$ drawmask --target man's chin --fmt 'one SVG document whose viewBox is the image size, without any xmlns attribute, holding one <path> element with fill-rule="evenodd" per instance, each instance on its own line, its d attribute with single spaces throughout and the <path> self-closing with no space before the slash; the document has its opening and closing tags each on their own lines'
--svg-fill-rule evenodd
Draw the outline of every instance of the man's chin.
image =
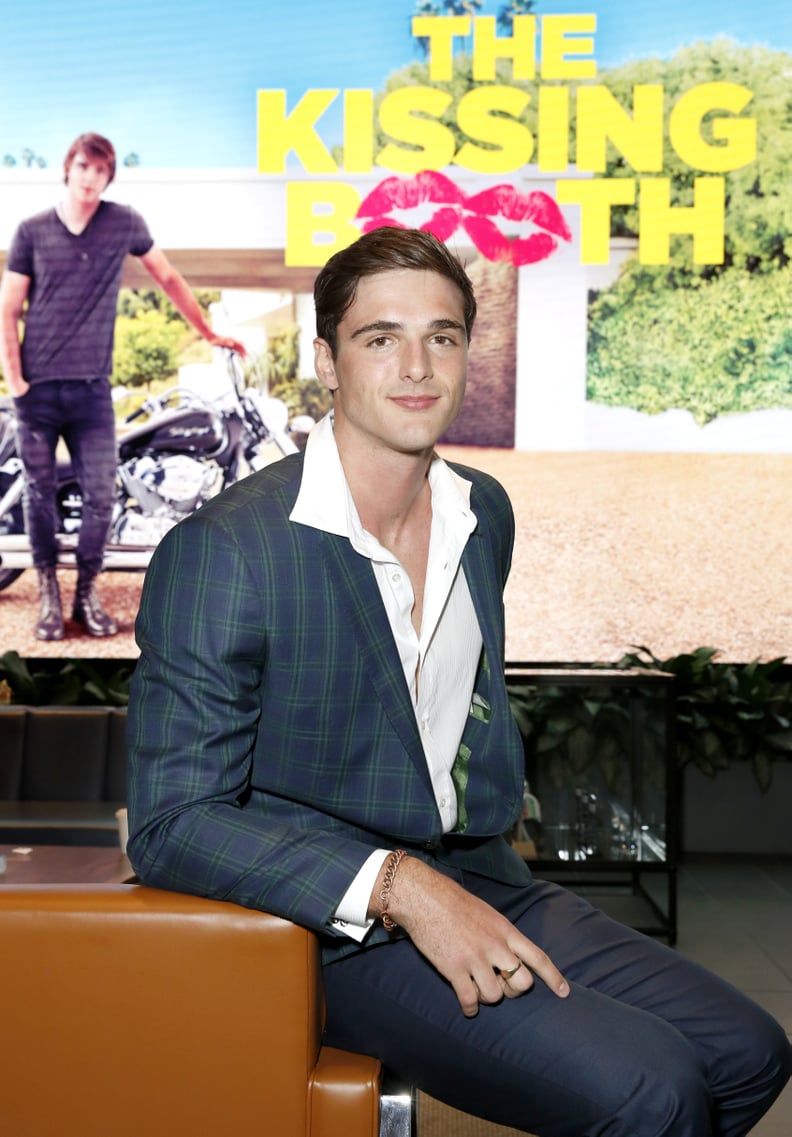
<svg viewBox="0 0 792 1137">
<path fill-rule="evenodd" d="M 421 430 L 405 431 L 396 444 L 396 448 L 402 453 L 420 457 L 431 456 L 434 452 L 437 441 L 441 437 L 450 424 L 446 424 L 440 435 L 434 430 Z"/>
</svg>

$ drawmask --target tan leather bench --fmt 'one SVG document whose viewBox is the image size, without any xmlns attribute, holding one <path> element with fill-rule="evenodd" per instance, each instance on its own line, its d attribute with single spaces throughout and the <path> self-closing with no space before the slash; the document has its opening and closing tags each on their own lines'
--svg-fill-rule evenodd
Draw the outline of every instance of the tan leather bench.
<svg viewBox="0 0 792 1137">
<path fill-rule="evenodd" d="M 314 935 L 281 919 L 231 904 L 130 885 L 0 887 L 0 957 L 2 968 L 4 1042 L 0 1067 L 0 1110 L 5 1134 L 21 1137 L 202 1137 L 222 1133 L 243 1137 L 408 1137 L 415 1132 L 412 1096 L 401 1091 L 383 1092 L 382 1071 L 377 1060 L 321 1046 L 323 1008 L 318 945 Z"/>
</svg>

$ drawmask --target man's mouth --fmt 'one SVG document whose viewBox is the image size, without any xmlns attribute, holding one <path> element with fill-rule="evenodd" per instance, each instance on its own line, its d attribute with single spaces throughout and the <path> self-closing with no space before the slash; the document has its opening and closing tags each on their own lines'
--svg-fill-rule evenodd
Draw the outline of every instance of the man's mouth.
<svg viewBox="0 0 792 1137">
<path fill-rule="evenodd" d="M 446 241 L 461 227 L 484 258 L 493 261 L 508 261 L 517 266 L 535 263 L 546 259 L 554 253 L 560 240 L 571 242 L 572 234 L 555 200 L 542 190 L 523 194 L 507 183 L 468 196 L 448 177 L 436 171 L 423 171 L 411 178 L 388 177 L 372 190 L 360 205 L 357 216 L 363 220 L 363 233 L 384 226 L 404 228 L 410 227 L 406 222 L 392 215 L 392 211 L 410 211 L 434 205 L 438 206 L 427 219 L 415 227 L 430 232 L 441 241 Z M 535 231 L 526 236 L 510 237 L 496 223 L 497 217 L 512 222 L 533 224 Z"/>
<path fill-rule="evenodd" d="M 430 395 L 401 395 L 397 396 L 391 396 L 391 401 L 404 408 L 410 410 L 424 410 L 433 406 L 437 401 L 437 397 Z"/>
</svg>

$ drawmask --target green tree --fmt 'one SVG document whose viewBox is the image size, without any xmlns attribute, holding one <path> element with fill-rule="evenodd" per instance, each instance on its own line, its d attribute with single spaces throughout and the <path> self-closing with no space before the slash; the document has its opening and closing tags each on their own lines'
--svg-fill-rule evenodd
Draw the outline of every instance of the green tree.
<svg viewBox="0 0 792 1137">
<path fill-rule="evenodd" d="M 375 156 L 392 139 L 378 126 L 379 108 L 387 95 L 406 86 L 425 86 L 444 91 L 452 97 L 448 107 L 439 120 L 452 134 L 457 152 L 465 142 L 475 141 L 478 146 L 488 148 L 489 144 L 476 139 L 472 140 L 457 125 L 457 106 L 462 97 L 480 84 L 473 79 L 471 55 L 461 52 L 454 59 L 453 75 L 450 80 L 432 81 L 429 77 L 429 64 L 425 62 L 415 62 L 395 72 L 386 79 L 383 89 L 375 95 Z M 534 83 L 512 80 L 512 61 L 500 59 L 496 63 L 496 74 L 495 83 L 525 90 L 530 96 L 535 93 L 536 87 Z M 536 101 L 533 97 L 528 104 L 521 120 L 535 136 L 536 126 Z M 419 148 L 400 141 L 399 146 L 406 150 Z"/>
<path fill-rule="evenodd" d="M 269 392 L 272 397 L 281 399 L 288 408 L 290 421 L 300 415 L 308 415 L 316 422 L 332 407 L 332 396 L 328 389 L 317 378 L 298 379 L 294 378 L 276 383 Z"/>
<path fill-rule="evenodd" d="M 663 284 L 678 286 L 698 276 L 708 279 L 732 267 L 756 271 L 773 271 L 789 263 L 792 252 L 792 101 L 789 94 L 792 57 L 787 53 L 762 47 L 745 47 L 723 38 L 708 43 L 700 42 L 682 48 L 668 61 L 657 59 L 633 62 L 605 73 L 599 80 L 611 91 L 622 106 L 632 108 L 632 91 L 636 84 L 663 84 L 666 117 L 681 95 L 701 83 L 727 81 L 746 87 L 754 96 L 743 114 L 756 120 L 757 158 L 741 168 L 727 173 L 726 230 L 725 260 L 723 266 L 693 266 L 687 238 L 675 239 L 670 264 L 633 272 L 633 282 L 641 288 Z M 672 182 L 672 205 L 692 205 L 693 180 L 700 172 L 685 165 L 665 138 L 663 172 Z M 613 233 L 638 234 L 637 207 L 619 207 L 613 211 Z M 608 156 L 605 177 L 635 177 L 635 173 L 611 145 Z M 712 125 L 723 113 L 714 111 L 705 117 L 701 131 L 707 141 L 717 146 Z"/>
<path fill-rule="evenodd" d="M 41 168 L 46 167 L 46 162 L 44 158 L 35 154 L 33 150 L 29 148 L 24 148 L 21 153 L 21 161 L 23 165 L 29 168 L 35 166 Z"/>
<path fill-rule="evenodd" d="M 500 30 L 507 34 L 512 34 L 514 19 L 519 16 L 529 15 L 534 11 L 535 5 L 534 0 L 509 0 L 509 2 L 502 5 L 498 12 L 497 21 L 497 25 Z"/>
<path fill-rule="evenodd" d="M 269 336 L 265 353 L 258 361 L 259 370 L 263 372 L 267 389 L 272 389 L 276 384 L 297 379 L 299 365 L 299 327 L 295 325 L 285 331 Z"/>
<path fill-rule="evenodd" d="M 723 266 L 693 266 L 687 238 L 674 239 L 670 265 L 630 269 L 632 283 L 642 292 L 648 287 L 688 283 L 695 277 L 710 278 L 731 267 L 770 272 L 788 263 L 792 254 L 792 100 L 789 95 L 790 54 L 761 47 L 743 47 L 726 38 L 707 43 L 700 42 L 681 49 L 669 61 L 656 58 L 633 62 L 601 73 L 594 82 L 608 88 L 628 114 L 633 111 L 633 89 L 636 84 L 663 85 L 666 118 L 681 95 L 698 84 L 726 80 L 745 86 L 755 96 L 745 113 L 757 121 L 757 160 L 727 175 L 726 226 L 726 258 Z M 463 96 L 479 85 L 472 77 L 472 60 L 464 52 L 455 57 L 453 77 L 449 81 L 432 82 L 427 62 L 416 62 L 391 74 L 374 100 L 377 110 L 388 93 L 405 86 L 431 86 L 451 94 L 452 102 L 440 121 L 453 133 L 457 150 L 471 139 L 457 126 L 457 105 Z M 671 179 L 673 206 L 691 205 L 693 180 L 698 172 L 685 165 L 665 138 L 663 175 Z M 525 91 L 531 97 L 520 120 L 536 138 L 538 82 L 514 81 L 510 61 L 498 61 L 495 82 Z M 612 210 L 612 235 L 637 235 L 638 229 L 637 207 L 617 207 Z M 610 143 L 604 177 L 636 177 L 635 172 Z M 575 162 L 577 125 L 575 93 L 580 84 L 570 83 L 570 119 L 569 162 Z M 704 136 L 713 142 L 713 121 L 719 114 L 708 114 L 703 125 Z M 391 140 L 379 127 L 375 139 L 375 154 Z"/>
<path fill-rule="evenodd" d="M 587 394 L 592 401 L 613 406 L 625 406 L 651 415 L 675 408 L 689 410 L 700 426 L 720 415 L 780 407 L 792 407 L 792 324 L 789 319 L 789 299 L 792 289 L 792 267 L 773 273 L 751 273 L 734 270 L 696 286 L 650 290 L 626 304 L 618 287 L 603 292 L 590 307 Z"/>
<path fill-rule="evenodd" d="M 268 392 L 273 397 L 281 399 L 287 406 L 290 420 L 299 415 L 308 415 L 317 422 L 332 406 L 332 396 L 324 384 L 314 377 L 304 379 L 300 378 L 299 341 L 299 327 L 294 325 L 288 329 L 269 338 L 265 355 L 252 363 L 252 370 L 264 378 Z"/>
<path fill-rule="evenodd" d="M 480 11 L 483 5 L 483 0 L 440 0 L 440 2 L 433 2 L 433 0 L 417 0 L 414 16 L 473 16 Z"/>
<path fill-rule="evenodd" d="M 789 320 L 792 242 L 792 105 L 789 95 L 790 55 L 769 49 L 741 47 L 726 39 L 684 47 L 667 62 L 656 59 L 629 64 L 608 74 L 606 83 L 622 103 L 636 83 L 663 83 L 667 112 L 683 92 L 698 84 L 725 79 L 745 86 L 754 96 L 745 113 L 757 121 L 757 158 L 726 176 L 725 258 L 722 265 L 693 265 L 689 238 L 674 238 L 668 265 L 641 265 L 635 256 L 626 263 L 618 281 L 594 299 L 589 311 L 588 394 L 593 401 L 654 413 L 672 408 L 688 409 L 701 426 L 721 414 L 792 406 L 792 331 Z M 690 205 L 695 172 L 684 165 L 666 141 L 664 172 L 671 179 L 673 205 Z M 632 234 L 638 229 L 636 209 L 614 210 L 614 231 Z M 607 177 L 634 176 L 620 155 L 609 153 Z M 713 113 L 702 124 L 703 135 L 713 143 Z"/>
<path fill-rule="evenodd" d="M 413 15 L 415 17 L 468 16 L 473 16 L 482 9 L 483 0 L 440 0 L 436 2 L 432 0 L 418 0 Z M 426 37 L 416 37 L 416 41 L 424 56 L 428 55 L 430 40 Z"/>
<path fill-rule="evenodd" d="M 18 163 L 27 168 L 35 167 L 40 168 L 45 168 L 48 164 L 43 157 L 36 155 L 32 148 L 26 147 L 20 152 L 19 163 L 16 157 L 9 153 L 5 154 L 2 160 L 3 166 L 10 168 L 15 167 Z"/>
<path fill-rule="evenodd" d="M 164 314 L 152 308 L 133 316 L 119 316 L 116 321 L 115 340 L 111 384 L 132 387 L 149 386 L 154 382 L 167 380 L 176 374 L 178 363 L 178 351 L 183 339 L 183 329 L 177 322 L 168 320 Z"/>
<path fill-rule="evenodd" d="M 134 289 L 125 288 L 120 290 L 117 306 L 117 315 L 134 317 L 145 311 L 158 311 L 169 321 L 181 323 L 186 330 L 191 327 L 160 288 L 152 288 Z M 207 289 L 192 289 L 193 295 L 204 312 L 208 316 L 210 305 L 219 301 L 221 293 L 217 290 Z"/>
<path fill-rule="evenodd" d="M 594 82 L 608 88 L 628 114 L 632 114 L 635 84 L 663 85 L 666 118 L 682 94 L 702 83 L 727 80 L 749 89 L 754 96 L 744 114 L 757 120 L 757 159 L 726 175 L 725 262 L 721 265 L 693 265 L 689 237 L 673 238 L 668 265 L 641 266 L 635 257 L 627 262 L 617 283 L 596 298 L 589 311 L 589 398 L 652 412 L 674 407 L 688 408 L 701 424 L 722 413 L 790 404 L 789 266 L 792 255 L 792 99 L 789 94 L 790 54 L 762 47 L 745 47 L 725 38 L 685 46 L 667 60 L 654 57 L 600 73 Z M 450 93 L 452 100 L 441 121 L 454 134 L 457 151 L 468 139 L 457 125 L 458 101 L 475 87 L 470 56 L 459 53 L 449 82 L 430 82 L 428 63 L 417 62 L 390 75 L 375 100 L 377 108 L 389 92 L 410 85 L 432 86 Z M 672 206 L 690 206 L 697 171 L 684 164 L 665 137 L 663 175 L 670 179 Z M 520 122 L 536 137 L 538 84 L 512 80 L 510 62 L 500 61 L 495 82 L 523 89 L 530 97 Z M 637 208 L 612 210 L 613 235 L 637 235 Z M 635 178 L 635 172 L 609 143 L 604 176 Z M 577 127 L 575 94 L 581 84 L 570 84 L 569 162 L 575 162 Z M 701 134 L 715 146 L 714 121 L 724 115 L 717 111 L 705 116 Z M 391 140 L 379 129 L 375 141 L 375 154 Z M 763 285 L 759 278 L 766 275 L 778 278 Z"/>
</svg>

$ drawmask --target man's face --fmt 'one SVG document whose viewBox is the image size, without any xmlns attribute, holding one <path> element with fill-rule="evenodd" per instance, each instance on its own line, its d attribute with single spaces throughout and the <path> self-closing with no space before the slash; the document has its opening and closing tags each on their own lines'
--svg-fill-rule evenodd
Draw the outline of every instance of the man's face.
<svg viewBox="0 0 792 1137">
<path fill-rule="evenodd" d="M 110 168 L 104 160 L 93 158 L 82 151 L 78 151 L 69 167 L 66 179 L 66 183 L 69 194 L 77 204 L 90 205 L 98 202 L 110 179 Z"/>
<path fill-rule="evenodd" d="M 359 282 L 355 299 L 338 325 L 336 359 L 325 340 L 315 339 L 316 373 L 334 394 L 335 428 L 340 443 L 366 446 L 373 455 L 383 450 L 408 454 L 429 452 L 459 413 L 465 389 L 468 353 L 462 293 L 450 279 L 431 271 L 400 269 L 363 277 Z"/>
</svg>

